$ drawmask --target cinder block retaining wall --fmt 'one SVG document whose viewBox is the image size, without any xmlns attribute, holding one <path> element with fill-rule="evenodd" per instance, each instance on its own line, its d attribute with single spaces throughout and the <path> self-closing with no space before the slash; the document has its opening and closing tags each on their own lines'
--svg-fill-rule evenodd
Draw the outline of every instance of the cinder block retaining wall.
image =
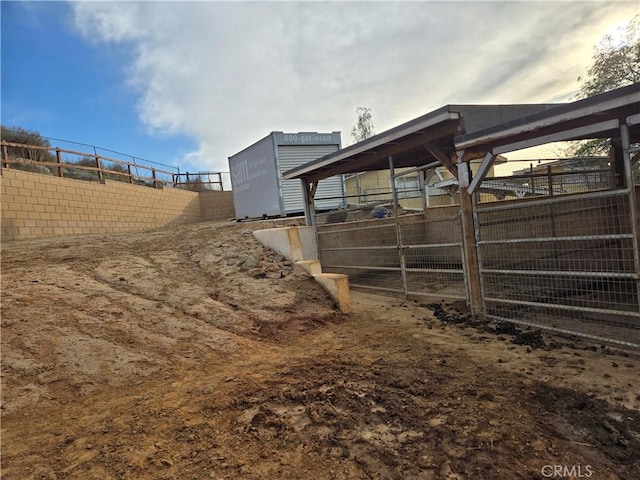
<svg viewBox="0 0 640 480">
<path fill-rule="evenodd" d="M 201 221 L 224 220 L 235 219 L 235 212 L 233 202 L 233 193 L 230 191 L 226 192 L 214 191 L 199 192 L 201 211 Z"/>
<path fill-rule="evenodd" d="M 3 242 L 24 239 L 70 235 L 140 231 L 165 227 L 170 225 L 193 223 L 206 220 L 225 220 L 233 218 L 232 192 L 195 192 L 172 188 L 158 189 L 115 181 L 93 182 L 62 178 L 3 168 L 0 179 L 1 191 L 1 230 Z"/>
</svg>

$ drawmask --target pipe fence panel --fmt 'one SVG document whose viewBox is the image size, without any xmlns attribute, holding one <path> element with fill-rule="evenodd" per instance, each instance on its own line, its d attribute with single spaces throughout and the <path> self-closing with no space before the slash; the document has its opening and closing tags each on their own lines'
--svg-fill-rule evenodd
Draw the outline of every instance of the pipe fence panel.
<svg viewBox="0 0 640 480">
<path fill-rule="evenodd" d="M 501 319 L 637 347 L 640 346 L 640 323 L 639 276 L 635 267 L 634 236 L 631 221 L 629 192 L 625 190 L 612 190 L 538 200 L 483 204 L 477 210 L 477 228 L 481 278 L 485 313 L 488 318 Z"/>
<path fill-rule="evenodd" d="M 469 290 L 473 276 L 465 269 L 478 268 L 483 314 L 487 320 L 508 321 L 640 349 L 640 282 L 637 231 L 632 219 L 637 215 L 634 190 L 614 189 L 620 178 L 606 158 L 570 159 L 530 168 L 515 174 L 487 178 L 479 185 L 474 202 L 475 246 L 479 263 L 466 267 L 460 205 L 427 208 L 424 212 L 412 213 L 400 203 L 406 199 L 397 188 L 392 193 L 393 201 L 351 205 L 347 208 L 318 214 L 315 219 L 320 257 L 324 271 L 347 274 L 352 286 L 438 300 L 470 300 Z"/>
<path fill-rule="evenodd" d="M 379 290 L 404 293 L 394 219 L 382 219 L 330 224 L 318 224 L 317 228 L 318 240 L 318 248 L 322 265 L 323 271 L 330 273 L 341 273 L 349 275 L 350 286 Z"/>
<path fill-rule="evenodd" d="M 442 299 L 466 299 L 461 243 L 461 227 L 456 208 L 443 210 L 437 217 L 429 219 L 422 214 L 401 215 L 397 218 L 400 229 L 396 229 L 396 221 L 394 217 L 342 223 L 326 223 L 326 214 L 317 215 L 318 248 L 324 272 L 349 274 L 351 286 Z"/>
<path fill-rule="evenodd" d="M 440 214 L 435 218 L 435 211 L 415 217 L 399 217 L 402 257 L 407 287 L 407 295 L 434 297 L 440 299 L 466 299 L 461 239 L 462 237 L 460 219 L 456 209 L 445 209 L 446 215 Z"/>
</svg>

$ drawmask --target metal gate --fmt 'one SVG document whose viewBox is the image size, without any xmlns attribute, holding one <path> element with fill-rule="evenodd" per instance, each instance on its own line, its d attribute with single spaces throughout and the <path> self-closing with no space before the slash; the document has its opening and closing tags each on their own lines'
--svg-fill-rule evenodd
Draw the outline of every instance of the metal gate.
<svg viewBox="0 0 640 480">
<path fill-rule="evenodd" d="M 437 215 L 412 214 L 386 218 L 330 224 L 325 224 L 326 214 L 317 217 L 318 249 L 324 272 L 349 274 L 351 286 L 375 290 L 400 293 L 406 295 L 432 297 L 439 299 L 466 299 L 461 241 L 461 226 L 457 208 L 442 208 Z"/>
<path fill-rule="evenodd" d="M 405 295 L 435 297 L 439 299 L 466 299 L 466 294 L 463 264 L 461 222 L 457 207 L 441 210 L 427 211 L 427 215 L 421 215 L 420 220 L 408 222 L 408 218 L 399 217 L 399 239 L 401 263 L 405 279 L 406 288 Z"/>
<path fill-rule="evenodd" d="M 388 219 L 322 225 L 318 224 L 318 249 L 323 271 L 331 273 L 341 273 L 349 275 L 350 286 L 370 289 L 403 293 L 402 276 L 398 253 L 396 232 L 394 223 Z"/>
<path fill-rule="evenodd" d="M 636 265 L 631 209 L 632 197 L 628 190 L 609 190 L 582 194 L 513 202 L 500 202 L 478 205 L 476 231 L 484 312 L 487 318 L 499 319 L 635 347 L 640 347 L 640 320 L 639 277 Z"/>
</svg>

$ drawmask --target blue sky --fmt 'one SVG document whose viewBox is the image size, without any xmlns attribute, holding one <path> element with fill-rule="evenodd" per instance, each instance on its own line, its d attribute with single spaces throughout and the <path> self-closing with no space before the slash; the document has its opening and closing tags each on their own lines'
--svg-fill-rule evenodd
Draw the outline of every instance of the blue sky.
<svg viewBox="0 0 640 480">
<path fill-rule="evenodd" d="M 577 79 L 588 67 L 595 43 L 603 34 L 628 21 L 639 10 L 637 1 L 575 2 L 283 2 L 1 2 L 1 123 L 35 130 L 46 136 L 99 146 L 178 167 L 183 171 L 228 170 L 226 158 L 273 131 L 342 131 L 343 145 L 351 143 L 349 133 L 359 105 L 371 107 L 377 133 L 448 103 L 524 103 L 565 101 L 577 92 Z"/>
<path fill-rule="evenodd" d="M 73 25 L 72 12 L 69 4 L 62 2 L 3 2 L 1 6 L 2 37 L 1 52 L 2 67 L 1 90 L 2 95 L 1 116 L 3 125 L 16 126 L 40 132 L 44 136 L 102 147 L 170 165 L 180 165 L 183 156 L 197 147 L 197 141 L 184 135 L 150 135 L 138 118 L 136 110 L 136 93 L 126 82 L 126 71 L 130 56 L 125 47 L 100 48 L 83 38 Z M 83 151 L 87 147 L 51 140 L 52 144 Z"/>
</svg>

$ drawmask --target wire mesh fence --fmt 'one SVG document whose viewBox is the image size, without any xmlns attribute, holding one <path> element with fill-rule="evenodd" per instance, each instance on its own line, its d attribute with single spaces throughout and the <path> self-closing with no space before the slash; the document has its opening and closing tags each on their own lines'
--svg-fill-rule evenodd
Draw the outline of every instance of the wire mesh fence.
<svg viewBox="0 0 640 480">
<path fill-rule="evenodd" d="M 633 224 L 634 189 L 624 187 L 624 172 L 615 170 L 609 157 L 499 160 L 477 189 L 474 197 L 475 235 L 483 315 L 489 320 L 504 320 L 640 348 L 640 296 L 636 231 Z M 347 209 L 317 214 L 316 219 L 319 251 L 324 270 L 349 275 L 352 286 L 440 300 L 461 299 L 469 301 L 467 267 L 465 263 L 457 179 L 438 168 L 425 170 L 424 180 L 411 172 L 425 188 L 416 194 L 414 180 L 399 181 L 387 172 L 387 186 L 394 179 L 394 188 L 384 188 L 385 181 L 378 172 L 372 180 L 361 173 L 354 194 L 345 202 Z M 415 207 L 407 205 L 407 201 L 416 201 Z"/>
<path fill-rule="evenodd" d="M 408 295 L 434 297 L 442 299 L 466 299 L 462 253 L 460 218 L 456 208 L 445 208 L 429 212 L 425 215 L 413 217 L 400 217 L 400 244 L 401 260 L 404 270 Z"/>
<path fill-rule="evenodd" d="M 319 222 L 317 227 L 318 249 L 323 271 L 331 273 L 341 273 L 349 275 L 351 286 L 402 293 L 404 292 L 400 262 L 398 252 L 395 220 L 386 218 L 367 221 L 361 221 L 331 224 Z"/>
<path fill-rule="evenodd" d="M 640 346 L 640 304 L 634 250 L 635 239 L 631 223 L 629 194 L 627 190 L 610 190 L 573 196 L 480 205 L 477 211 L 477 237 L 484 308 L 487 317 L 513 321 L 636 346 Z"/>
<path fill-rule="evenodd" d="M 162 170 L 91 153 L 40 145 L 17 144 L 3 140 L 1 144 L 2 150 L 2 168 L 10 168 L 42 174 L 58 176 L 76 180 L 93 181 L 112 180 L 157 188 L 161 186 L 173 187 L 175 172 Z"/>
<path fill-rule="evenodd" d="M 16 150 L 29 151 L 29 155 L 24 157 L 33 160 L 55 162 L 54 153 L 48 153 L 44 150 L 34 150 L 39 146 L 48 147 L 49 152 L 57 148 L 64 152 L 85 152 L 80 154 L 80 158 L 85 157 L 89 159 L 97 157 L 113 159 L 115 164 L 131 164 L 134 168 L 133 175 L 142 177 L 146 175 L 145 171 L 156 169 L 159 173 L 158 178 L 165 175 L 159 174 L 163 171 L 174 172 L 180 171 L 177 167 L 115 150 L 85 143 L 63 139 L 44 136 L 38 133 L 20 129 L 16 130 L 2 126 L 2 140 L 25 145 L 21 148 Z M 74 155 L 67 159 L 73 164 L 79 159 Z M 167 178 L 159 178 L 159 180 L 164 181 L 168 184 L 171 179 L 170 173 Z M 9 155 L 14 158 L 21 155 Z M 20 168 L 25 170 L 28 168 Z"/>
<path fill-rule="evenodd" d="M 440 209 L 437 216 L 428 219 L 423 213 L 413 214 L 400 210 L 396 219 L 394 210 L 387 212 L 390 216 L 362 219 L 337 223 L 327 222 L 327 218 L 337 212 L 322 213 L 316 216 L 319 255 L 325 272 L 349 274 L 351 286 L 400 293 L 407 295 L 457 299 L 466 297 L 461 245 L 460 221 L 455 208 Z"/>
<path fill-rule="evenodd" d="M 174 177 L 175 187 L 199 192 L 206 191 L 222 191 L 230 189 L 230 182 L 227 182 L 228 172 L 205 172 L 191 173 L 190 172 L 175 174 Z"/>
<path fill-rule="evenodd" d="M 480 203 L 536 197 L 549 197 L 610 189 L 616 186 L 616 174 L 610 166 L 606 164 L 608 159 L 599 159 L 591 165 L 586 165 L 584 159 L 579 159 L 573 163 L 573 168 L 561 161 L 544 163 L 535 166 L 531 164 L 527 169 L 514 171 L 512 175 L 501 177 L 496 176 L 488 177 L 483 181 L 479 197 Z"/>
</svg>

